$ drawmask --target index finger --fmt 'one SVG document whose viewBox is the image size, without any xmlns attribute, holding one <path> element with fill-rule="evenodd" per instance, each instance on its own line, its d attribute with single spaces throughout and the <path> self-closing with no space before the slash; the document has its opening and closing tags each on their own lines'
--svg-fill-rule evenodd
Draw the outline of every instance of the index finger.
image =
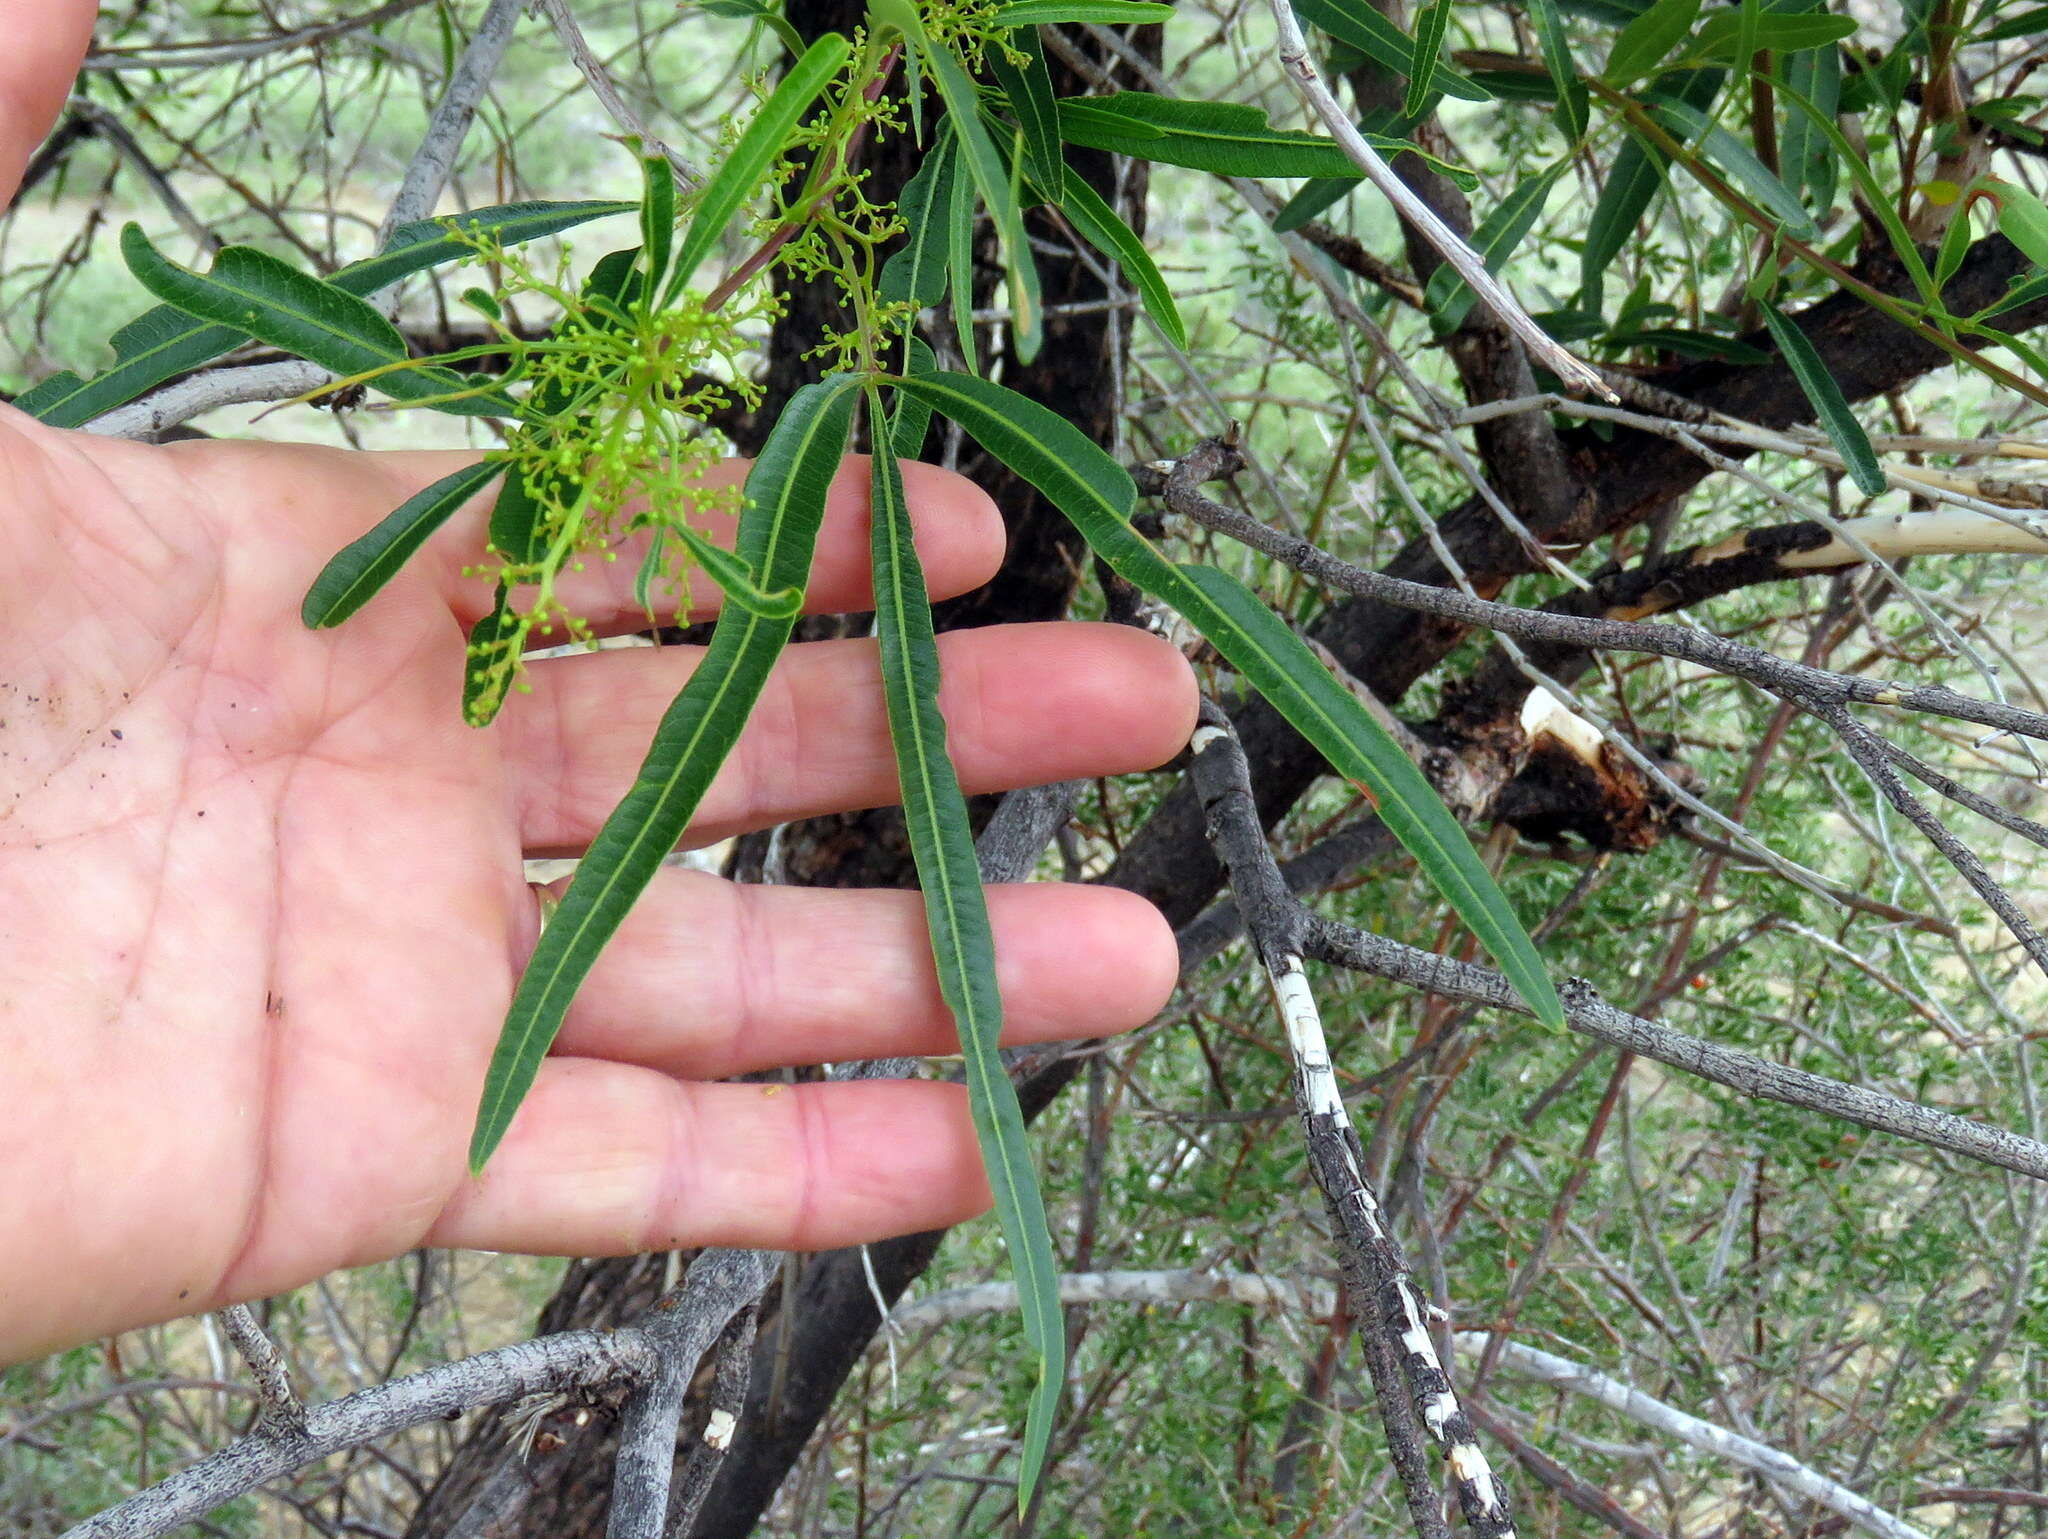
<svg viewBox="0 0 2048 1539">
<path fill-rule="evenodd" d="M 70 87 L 91 36 L 97 6 L 87 0 L 0 0 L 0 36 L 7 40 L 0 52 L 0 209 L 11 200 L 29 156 L 47 132 Z"/>
</svg>

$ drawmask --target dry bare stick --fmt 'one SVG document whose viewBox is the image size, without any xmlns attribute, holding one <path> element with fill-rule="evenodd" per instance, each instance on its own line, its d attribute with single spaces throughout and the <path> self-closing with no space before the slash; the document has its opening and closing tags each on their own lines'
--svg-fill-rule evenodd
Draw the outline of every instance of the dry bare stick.
<svg viewBox="0 0 2048 1539">
<path fill-rule="evenodd" d="M 62 1539 L 150 1539 L 191 1521 L 261 1484 L 335 1452 L 367 1444 L 390 1433 L 535 1394 L 550 1394 L 643 1382 L 657 1371 L 657 1352 L 644 1332 L 631 1328 L 614 1332 L 567 1332 L 509 1346 L 382 1384 L 308 1410 L 302 1429 L 275 1434 L 259 1430 L 72 1528 Z"/>
<path fill-rule="evenodd" d="M 703 176 L 645 124 L 643 120 L 620 95 L 602 61 L 592 52 L 564 0 L 534 0 L 537 9 L 547 17 L 580 73 L 609 116 L 628 135 L 638 138 L 644 147 L 664 155 L 685 191 L 693 191 L 703 184 Z"/>
<path fill-rule="evenodd" d="M 1869 514 L 1839 521 L 1893 559 L 1913 554 L 1988 551 L 2048 554 L 2048 522 L 2038 510 L 2048 506 L 2048 484 L 2007 479 L 1968 479 L 1882 460 L 1878 465 L 1890 488 L 1977 514 L 1982 521 L 2010 531 L 2002 535 L 1980 526 L 1978 520 L 1942 519 L 1940 514 L 1919 509 L 1899 514 Z M 1483 403 L 1454 412 L 1453 421 L 1468 426 L 1530 411 L 1555 411 L 1620 425 L 1677 443 L 1722 469 L 1729 461 L 1704 449 L 1706 443 L 1720 443 L 1795 459 L 1842 474 L 1847 466 L 1832 446 L 1789 431 L 1774 430 L 1670 396 L 1663 414 L 1601 406 L 1553 392 Z M 1800 557 L 1801 563 L 1819 567 L 1866 559 L 1845 548 L 1811 550 Z"/>
<path fill-rule="evenodd" d="M 1766 651 L 1679 626 L 1567 615 L 1506 605 L 1364 569 L 1329 554 L 1303 538 L 1278 531 L 1203 496 L 1171 474 L 1194 457 L 1146 468 L 1150 473 L 1139 478 L 1140 489 L 1163 498 L 1171 510 L 1248 545 L 1326 585 L 1348 593 L 1528 641 L 1578 648 L 1662 655 L 1747 680 L 1778 696 L 1812 708 L 1868 704 L 1965 720 L 2023 737 L 2048 741 L 2048 715 L 1968 695 L 1940 686 L 1897 684 L 1853 676 L 1790 661 Z"/>
<path fill-rule="evenodd" d="M 255 1381 L 261 1406 L 257 1428 L 270 1436 L 282 1436 L 304 1431 L 307 1411 L 293 1388 L 288 1371 L 277 1348 L 246 1304 L 231 1304 L 215 1316 L 247 1364 Z"/>
<path fill-rule="evenodd" d="M 778 1252 L 711 1248 L 698 1254 L 681 1284 L 649 1309 L 637 1326 L 656 1354 L 657 1370 L 637 1387 L 624 1404 L 606 1539 L 662 1539 L 669 1530 L 668 1515 L 679 1424 L 689 1386 L 701 1360 L 713 1349 L 734 1320 L 752 1311 L 781 1264 Z"/>
<path fill-rule="evenodd" d="M 286 400 L 316 391 L 336 377 L 316 364 L 294 361 L 228 367 L 202 372 L 174 382 L 84 424 L 83 431 L 125 439 L 153 439 L 194 418 L 225 406 Z"/>
<path fill-rule="evenodd" d="M 449 82 L 406 171 L 401 187 L 379 226 L 376 243 L 381 248 L 398 225 L 429 216 L 446 185 L 458 151 L 477 109 L 504 57 L 523 7 L 523 0 L 493 0 L 450 77 Z"/>
<path fill-rule="evenodd" d="M 1928 839 L 2001 921 L 2042 970 L 2048 973 L 2048 942 L 2014 898 L 1993 877 L 1980 858 L 1936 817 L 1906 786 L 1886 751 L 1883 739 L 1837 704 L 1812 710 L 1834 732 L 1844 748 L 1885 800 Z M 1939 791 L 1944 777 L 1931 775 L 1921 777 Z M 2010 815 L 1996 820 L 2010 827 Z M 2048 843 L 2048 835 L 2035 842 Z"/>
<path fill-rule="evenodd" d="M 1463 593 L 1386 576 L 1343 561 L 1301 537 L 1285 534 L 1200 495 L 1197 484 L 1227 470 L 1236 453 L 1227 443 L 1211 439 L 1177 462 L 1148 466 L 1140 486 L 1162 497 L 1170 509 L 1240 541 L 1329 586 L 1492 630 L 1504 637 L 1599 650 L 1646 652 L 1669 656 L 1747 680 L 1826 723 L 1885 798 L 1919 829 L 1998 917 L 2044 973 L 2048 973 L 2048 940 L 1970 850 L 1904 787 L 1877 735 L 1847 712 L 1848 704 L 1873 703 L 1972 720 L 2033 739 L 2048 735 L 2048 716 L 1939 687 L 1887 685 L 1779 658 L 1774 654 L 1687 628 L 1514 608 Z M 1689 792 L 1668 785 L 1694 810 L 1727 821 Z M 1610 738 L 1641 767 L 1645 760 L 1625 739 Z M 1565 689 L 1530 667 L 1530 675 L 1556 692 Z M 2014 820 L 2008 814 L 1996 820 L 2009 828 Z M 2035 842 L 2048 843 L 2048 829 Z M 1927 782 L 1941 790 L 1938 776 Z"/>
<path fill-rule="evenodd" d="M 162 46 L 149 48 L 96 50 L 86 55 L 81 68 L 87 72 L 154 71 L 205 68 L 220 64 L 241 62 L 273 53 L 317 45 L 353 31 L 383 23 L 428 4 L 431 0 L 387 0 L 386 4 L 338 20 L 263 37 L 228 42 Z"/>
<path fill-rule="evenodd" d="M 1488 272 L 1482 259 L 1397 177 L 1364 137 L 1321 79 L 1309 57 L 1307 45 L 1289 0 L 1271 0 L 1270 8 L 1280 33 L 1279 61 L 1296 90 L 1354 164 L 1430 244 L 1517 337 L 1570 388 L 1586 391 L 1613 402 L 1619 399 L 1598 372 L 1559 346 L 1523 309 L 1505 287 Z"/>
<path fill-rule="evenodd" d="M 748 1306 L 730 1322 L 716 1347 L 716 1358 L 706 1424 L 701 1438 L 694 1446 L 678 1479 L 669 1525 L 670 1536 L 686 1536 L 692 1532 L 698 1514 L 731 1447 L 746 1403 L 759 1310 L 757 1303 Z"/>
<path fill-rule="evenodd" d="M 1467 1398 L 1468 1415 L 1485 1434 L 1514 1454 L 1524 1469 L 1565 1501 L 1627 1539 L 1664 1539 L 1660 1533 L 1637 1518 L 1606 1492 L 1587 1484 L 1551 1455 L 1529 1441 L 1496 1410 L 1491 1409 L 1475 1395 Z"/>
<path fill-rule="evenodd" d="M 1391 1396 L 1380 1364 L 1392 1356 L 1426 1435 L 1443 1450 L 1467 1525 L 1483 1539 L 1512 1539 L 1515 1531 L 1505 1498 L 1452 1386 L 1427 1325 L 1430 1310 L 1365 1176 L 1363 1154 L 1338 1085 L 1303 962 L 1309 914 L 1289 892 L 1264 838 L 1244 756 L 1223 712 L 1206 699 L 1193 740 L 1190 773 L 1203 805 L 1207 829 L 1274 992 L 1294 1065 L 1294 1086 L 1311 1163 L 1332 1217 L 1347 1292 L 1366 1336 L 1366 1355 L 1411 1509 L 1424 1533 L 1430 1531 L 1438 1499 L 1432 1482 L 1416 1489 L 1414 1451 L 1402 1446 L 1412 1426 L 1386 1414 Z"/>
<path fill-rule="evenodd" d="M 1853 1525 L 1886 1539 L 1928 1539 L 1922 1532 L 1783 1451 L 1694 1417 L 1592 1368 L 1516 1341 L 1502 1347 L 1501 1370 L 1588 1397 L 1646 1428 L 1668 1436 L 1697 1451 L 1734 1463 L 1829 1508 Z M 1285 1310 L 1327 1318 L 1337 1302 L 1325 1284 L 1255 1273 L 1133 1270 L 1063 1275 L 1059 1282 L 1062 1305 L 1125 1303 L 1160 1306 L 1204 1301 Z M 898 1307 L 891 1319 L 906 1330 L 935 1327 L 974 1316 L 1016 1308 L 1015 1283 L 994 1282 L 935 1293 Z M 1493 1338 L 1489 1332 L 1465 1331 L 1453 1338 L 1460 1353 L 1479 1354 Z M 2048 1501 L 2034 1493 L 2014 1493 L 2028 1506 Z M 1928 1501 L 1959 1499 L 1929 1492 L 1921 1495 Z"/>
<path fill-rule="evenodd" d="M 1829 1508 L 1851 1524 L 1883 1539 L 1929 1539 L 1925 1532 L 1874 1505 L 1864 1497 L 1778 1449 L 1694 1417 L 1598 1371 L 1522 1343 L 1510 1342 L 1501 1347 L 1501 1368 L 1595 1400 L 1631 1420 L 1672 1437 L 1698 1451 L 1722 1458 L 1765 1477 L 1768 1481 Z M 1455 1339 L 1459 1352 L 1482 1352 L 1494 1338 L 1487 1332 L 1459 1332 Z"/>
<path fill-rule="evenodd" d="M 1567 979 L 1558 987 L 1570 1029 L 1748 1095 L 1814 1111 L 2048 1182 L 2048 1144 L 1898 1097 L 1787 1066 L 1697 1038 L 1610 1006 L 1583 979 Z M 1311 915 L 1306 940 L 1308 956 L 1448 997 L 1528 1015 L 1530 1011 L 1503 976 L 1492 969 L 1439 956 L 1374 933 Z"/>
<path fill-rule="evenodd" d="M 1184 1303 L 1215 1302 L 1329 1318 L 1339 1301 L 1329 1285 L 1319 1280 L 1303 1281 L 1257 1273 L 1184 1270 L 1108 1270 L 1061 1274 L 1059 1298 L 1064 1307 L 1118 1302 L 1165 1306 Z M 890 1321 L 904 1333 L 935 1328 L 974 1317 L 1016 1309 L 1018 1289 L 1014 1281 L 994 1281 L 944 1290 L 897 1303 Z"/>
</svg>

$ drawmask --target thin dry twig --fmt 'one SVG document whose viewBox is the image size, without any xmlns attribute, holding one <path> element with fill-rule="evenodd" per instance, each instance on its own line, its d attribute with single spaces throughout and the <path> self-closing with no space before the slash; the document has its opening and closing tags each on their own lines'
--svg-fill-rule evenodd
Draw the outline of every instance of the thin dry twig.
<svg viewBox="0 0 2048 1539">
<path fill-rule="evenodd" d="M 291 1384 L 289 1373 L 276 1346 L 246 1304 L 232 1304 L 217 1313 L 220 1324 L 251 1370 L 260 1399 L 259 1429 L 275 1437 L 304 1431 L 307 1410 Z"/>
<path fill-rule="evenodd" d="M 308 1410 L 302 1429 L 275 1434 L 260 1430 L 71 1528 L 63 1539 L 149 1539 L 192 1521 L 261 1484 L 335 1452 L 364 1445 L 395 1431 L 528 1396 L 643 1382 L 655 1373 L 659 1358 L 644 1333 L 629 1329 L 615 1332 L 575 1331 L 522 1342 L 375 1386 Z"/>
<path fill-rule="evenodd" d="M 1618 397 L 1597 371 L 1569 353 L 1550 338 L 1488 270 L 1483 260 L 1399 179 L 1358 130 L 1350 116 L 1323 83 L 1310 58 L 1307 44 L 1288 0 L 1271 0 L 1271 10 L 1280 34 L 1279 60 L 1294 87 L 1353 163 L 1459 274 L 1483 303 L 1487 304 L 1532 353 L 1567 385 L 1618 402 Z"/>
</svg>

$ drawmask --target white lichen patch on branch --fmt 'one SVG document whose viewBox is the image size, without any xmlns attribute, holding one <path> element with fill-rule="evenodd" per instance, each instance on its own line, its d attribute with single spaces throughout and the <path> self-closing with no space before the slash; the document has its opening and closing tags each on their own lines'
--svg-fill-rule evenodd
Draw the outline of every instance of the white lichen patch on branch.
<svg viewBox="0 0 2048 1539">
<path fill-rule="evenodd" d="M 1404 1276 L 1395 1280 L 1405 1318 L 1401 1341 L 1407 1351 L 1437 1372 L 1443 1371 L 1434 1343 L 1423 1320 L 1420 1304 L 1411 1281 Z M 1445 1420 L 1456 1413 L 1456 1400 L 1446 1391 L 1432 1398 L 1449 1401 L 1449 1408 L 1442 1413 Z M 1441 1437 L 1441 1421 L 1432 1423 L 1432 1431 Z"/>
<path fill-rule="evenodd" d="M 1450 1419 L 1457 1414 L 1458 1406 L 1454 1397 L 1447 1393 L 1440 1392 L 1426 1398 L 1422 1407 L 1422 1414 L 1425 1424 L 1436 1439 L 1441 1440 L 1444 1435 L 1444 1430 Z"/>
<path fill-rule="evenodd" d="M 1345 1112 L 1314 995 L 1299 955 L 1282 956 L 1268 974 L 1301 1082 L 1308 1112 L 1344 1121 Z"/>
<path fill-rule="evenodd" d="M 1480 1450 L 1472 1443 L 1459 1443 L 1448 1449 L 1446 1457 L 1455 1477 L 1468 1484 L 1480 1505 L 1491 1514 L 1501 1511 L 1499 1495 L 1491 1469 Z"/>
</svg>

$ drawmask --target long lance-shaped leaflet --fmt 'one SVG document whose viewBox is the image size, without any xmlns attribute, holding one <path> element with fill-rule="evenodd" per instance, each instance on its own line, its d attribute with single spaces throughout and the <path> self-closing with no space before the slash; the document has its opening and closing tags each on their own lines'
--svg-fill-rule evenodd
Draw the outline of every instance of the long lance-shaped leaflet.
<svg viewBox="0 0 2048 1539">
<path fill-rule="evenodd" d="M 719 766 L 729 753 L 793 628 L 794 620 L 731 606 L 723 610 L 704 658 L 662 720 L 634 784 L 600 829 L 521 979 L 485 1080 L 470 1150 L 471 1170 L 479 1171 L 499 1144 L 563 1021 L 570 1001 L 603 948 L 669 852 L 677 845 Z M 805 589 L 829 489 L 845 449 L 859 379 L 841 374 L 805 387 L 791 399 L 748 476 L 735 551 L 766 591 Z"/>
<path fill-rule="evenodd" d="M 1064 1325 L 1058 1297 L 1057 1270 L 1021 1109 L 998 1050 L 1002 1013 L 993 940 L 966 803 L 947 753 L 946 727 L 938 707 L 940 666 L 925 581 L 915 553 L 901 475 L 894 454 L 880 452 L 872 458 L 870 507 L 873 584 L 881 674 L 907 829 L 919 877 L 940 989 L 957 1027 L 973 1119 L 1016 1278 L 1024 1332 L 1036 1355 L 1036 1379 L 1029 1409 L 1017 1495 L 1020 1514 L 1026 1508 L 1043 1468 L 1064 1375 Z M 884 423 L 879 391 L 869 387 L 870 421 Z"/>
<path fill-rule="evenodd" d="M 1488 951 L 1540 1019 L 1562 1029 L 1563 1009 L 1535 946 L 1468 839 L 1416 766 L 1343 684 L 1333 678 L 1291 628 L 1230 575 L 1213 568 L 1172 563 L 1131 526 L 1136 489 L 1127 472 L 1085 435 L 1052 411 L 1001 386 L 965 374 L 943 372 L 895 381 L 901 391 L 926 400 L 1055 504 L 1113 570 L 1182 614 L 1343 776 L 1369 794 L 1383 820 Z"/>
</svg>

